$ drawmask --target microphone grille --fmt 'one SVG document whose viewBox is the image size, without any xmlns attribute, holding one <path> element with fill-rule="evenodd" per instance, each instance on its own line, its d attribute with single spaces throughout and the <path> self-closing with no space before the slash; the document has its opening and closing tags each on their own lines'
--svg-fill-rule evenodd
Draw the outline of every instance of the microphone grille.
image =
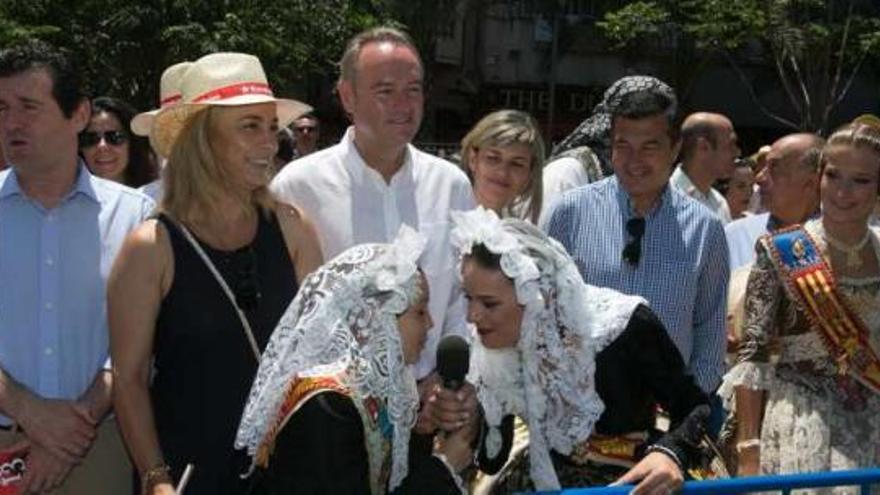
<svg viewBox="0 0 880 495">
<path fill-rule="evenodd" d="M 439 375 L 446 380 L 451 380 L 462 381 L 468 372 L 469 366 L 469 344 L 463 337 L 456 335 L 447 335 L 441 339 L 437 349 L 437 370 Z"/>
</svg>

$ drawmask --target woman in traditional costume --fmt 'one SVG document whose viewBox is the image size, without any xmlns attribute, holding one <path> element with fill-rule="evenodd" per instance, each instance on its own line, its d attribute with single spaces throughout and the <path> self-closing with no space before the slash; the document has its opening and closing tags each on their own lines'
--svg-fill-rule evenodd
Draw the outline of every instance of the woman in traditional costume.
<svg viewBox="0 0 880 495">
<path fill-rule="evenodd" d="M 837 130 L 828 140 L 821 157 L 821 216 L 804 224 L 764 236 L 757 242 L 757 260 L 749 277 L 745 303 L 744 336 L 739 348 L 738 364 L 725 376 L 723 389 L 734 387 L 736 400 L 738 469 L 741 475 L 813 472 L 880 465 L 880 298 L 880 232 L 868 226 L 880 188 L 880 125 L 856 121 Z"/>
<path fill-rule="evenodd" d="M 416 362 L 432 322 L 427 309 L 428 285 L 416 263 L 426 241 L 419 235 L 404 227 L 394 244 L 365 244 L 348 249 L 308 277 L 278 325 L 263 357 L 237 434 L 236 447 L 247 449 L 257 471 L 256 493 L 275 494 L 460 493 L 461 482 L 456 473 L 470 464 L 473 454 L 470 445 L 472 434 L 465 428 L 436 440 L 433 451 L 420 455 L 410 451 L 410 431 L 415 421 L 420 401 L 410 364 Z"/>
<path fill-rule="evenodd" d="M 468 319 L 475 325 L 478 338 L 474 340 L 469 380 L 476 386 L 486 425 L 478 466 L 487 473 L 501 472 L 490 491 L 501 493 L 527 489 L 550 490 L 570 486 L 638 482 L 636 494 L 667 494 L 679 487 L 701 440 L 709 412 L 708 399 L 687 373 L 679 352 L 656 317 L 641 298 L 585 284 L 565 248 L 532 225 L 517 219 L 500 220 L 493 212 L 481 208 L 465 213 L 454 213 L 453 241 L 461 253 L 463 285 L 468 301 Z M 510 456 L 515 415 L 528 427 L 528 447 Z M 666 434 L 655 431 L 655 403 L 660 403 L 670 414 L 671 426 Z"/>
</svg>

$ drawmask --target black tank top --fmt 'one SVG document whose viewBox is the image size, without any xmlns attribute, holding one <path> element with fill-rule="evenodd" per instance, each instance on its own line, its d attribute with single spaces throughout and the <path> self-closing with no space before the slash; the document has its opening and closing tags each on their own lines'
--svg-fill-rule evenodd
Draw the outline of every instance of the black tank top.
<svg viewBox="0 0 880 495">
<path fill-rule="evenodd" d="M 233 450 L 235 433 L 258 365 L 240 320 L 231 303 L 210 271 L 175 223 L 163 214 L 159 218 L 168 231 L 174 257 L 174 278 L 169 291 L 162 301 L 156 325 L 154 356 L 155 373 L 151 388 L 156 425 L 163 454 L 172 471 L 174 478 L 178 479 L 187 463 L 194 463 L 195 469 L 186 490 L 187 495 L 217 495 L 243 493 L 244 489 L 238 475 L 247 465 L 244 455 Z M 257 232 L 251 244 L 235 251 L 219 251 L 201 242 L 201 246 L 237 296 L 251 326 L 260 351 L 264 349 L 273 330 L 297 291 L 295 271 L 276 217 L 260 215 Z"/>
</svg>

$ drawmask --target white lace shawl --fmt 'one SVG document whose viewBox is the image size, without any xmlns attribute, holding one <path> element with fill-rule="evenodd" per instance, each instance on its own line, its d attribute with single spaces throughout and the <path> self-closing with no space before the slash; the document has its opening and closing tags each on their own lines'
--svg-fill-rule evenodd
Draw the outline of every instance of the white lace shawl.
<svg viewBox="0 0 880 495">
<path fill-rule="evenodd" d="M 576 445 L 586 440 L 604 409 L 594 385 L 595 356 L 623 332 L 638 304 L 647 304 L 644 299 L 585 284 L 572 259 L 558 242 L 547 237 L 532 225 L 517 219 L 500 220 L 494 213 L 481 207 L 466 213 L 453 212 L 454 227 L 451 237 L 462 258 L 471 253 L 473 245 L 482 244 L 491 252 L 500 255 L 501 270 L 514 282 L 518 302 L 525 307 L 517 349 L 490 350 L 474 339 L 469 380 L 474 384 L 490 430 L 487 440 L 487 449 L 490 456 L 497 454 L 501 443 L 499 426 L 504 415 L 515 414 L 527 423 L 530 436 L 530 474 L 537 490 L 561 489 L 550 456 L 551 449 L 568 456 Z"/>
<path fill-rule="evenodd" d="M 369 396 L 382 400 L 386 406 L 389 420 L 393 423 L 391 489 L 395 489 L 406 476 L 410 431 L 415 422 L 419 399 L 412 369 L 405 364 L 396 318 L 420 297 L 417 273 L 417 261 L 425 246 L 425 238 L 404 225 L 393 244 L 365 244 L 348 249 L 307 277 L 277 326 L 264 353 L 240 423 L 235 442 L 236 448 L 246 448 L 249 455 L 253 457 L 273 425 L 289 384 L 295 378 L 310 376 L 341 375 L 357 400 Z"/>
</svg>

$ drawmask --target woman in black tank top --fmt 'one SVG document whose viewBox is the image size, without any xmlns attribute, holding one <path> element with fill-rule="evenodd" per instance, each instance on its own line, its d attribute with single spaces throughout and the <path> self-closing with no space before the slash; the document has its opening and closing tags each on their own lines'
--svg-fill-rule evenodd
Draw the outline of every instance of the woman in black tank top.
<svg viewBox="0 0 880 495">
<path fill-rule="evenodd" d="M 233 450 L 234 435 L 262 352 L 282 313 L 295 295 L 299 282 L 322 262 L 317 237 L 307 220 L 295 208 L 274 202 L 267 187 L 276 147 L 275 135 L 279 125 L 288 123 L 307 107 L 291 100 L 276 100 L 254 81 L 266 80 L 258 60 L 250 55 L 225 53 L 203 57 L 188 70 L 182 83 L 184 104 L 157 113 L 150 138 L 160 153 L 169 157 L 164 176 L 164 196 L 157 217 L 144 223 L 130 236 L 115 263 L 107 291 L 115 383 L 114 403 L 124 437 L 138 471 L 138 491 L 153 495 L 173 493 L 188 463 L 194 466 L 186 491 L 187 495 L 229 495 L 247 492 L 238 475 L 245 467 L 243 455 Z"/>
</svg>

